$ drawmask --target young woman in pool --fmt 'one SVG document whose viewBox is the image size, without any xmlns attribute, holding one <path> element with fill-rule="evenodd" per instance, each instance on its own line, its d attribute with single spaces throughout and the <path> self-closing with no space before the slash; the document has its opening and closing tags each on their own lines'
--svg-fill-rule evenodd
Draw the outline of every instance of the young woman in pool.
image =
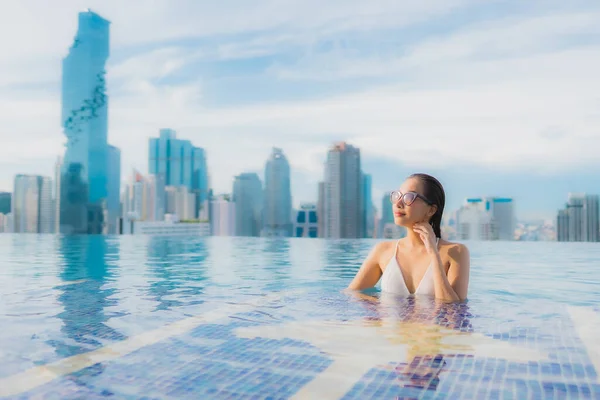
<svg viewBox="0 0 600 400">
<path fill-rule="evenodd" d="M 444 189 L 438 180 L 427 174 L 413 174 L 407 178 L 398 190 L 391 192 L 390 199 L 393 205 L 394 219 L 395 224 L 407 227 L 407 236 L 399 241 L 386 241 L 378 243 L 367 257 L 347 289 L 360 290 L 372 287 L 381 279 L 381 291 L 407 296 L 415 294 L 433 296 L 438 299 L 446 301 L 464 301 L 467 297 L 470 267 L 470 257 L 468 249 L 463 245 L 442 240 L 440 228 L 445 201 Z"/>
</svg>

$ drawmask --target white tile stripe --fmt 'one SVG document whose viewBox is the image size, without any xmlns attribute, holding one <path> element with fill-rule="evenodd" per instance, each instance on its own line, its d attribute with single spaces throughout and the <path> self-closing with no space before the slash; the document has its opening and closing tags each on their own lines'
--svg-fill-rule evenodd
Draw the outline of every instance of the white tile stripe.
<svg viewBox="0 0 600 400">
<path fill-rule="evenodd" d="M 193 316 L 129 338 L 109 345 L 93 351 L 66 358 L 44 365 L 35 367 L 8 377 L 0 379 L 0 397 L 13 396 L 29 391 L 67 374 L 73 373 L 98 363 L 114 360 L 133 352 L 145 346 L 151 345 L 174 336 L 185 333 L 204 323 L 211 322 L 228 317 L 232 313 L 251 311 L 257 307 L 283 298 L 293 294 L 298 294 L 298 291 L 271 294 L 239 304 L 232 304 L 210 311 L 198 316 Z"/>
<path fill-rule="evenodd" d="M 572 306 L 568 308 L 570 316 L 575 326 L 575 329 L 586 349 L 588 355 L 598 375 L 600 375 L 600 339 L 599 335 L 600 329 L 600 315 L 591 308 L 585 307 L 576 307 Z"/>
</svg>

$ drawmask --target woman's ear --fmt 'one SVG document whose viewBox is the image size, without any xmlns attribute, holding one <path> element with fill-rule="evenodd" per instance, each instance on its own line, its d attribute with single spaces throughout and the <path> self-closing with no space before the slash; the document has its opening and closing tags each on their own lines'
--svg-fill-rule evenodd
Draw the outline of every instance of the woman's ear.
<svg viewBox="0 0 600 400">
<path fill-rule="evenodd" d="M 437 211 L 437 205 L 432 205 L 429 211 L 428 216 L 431 218 Z"/>
</svg>

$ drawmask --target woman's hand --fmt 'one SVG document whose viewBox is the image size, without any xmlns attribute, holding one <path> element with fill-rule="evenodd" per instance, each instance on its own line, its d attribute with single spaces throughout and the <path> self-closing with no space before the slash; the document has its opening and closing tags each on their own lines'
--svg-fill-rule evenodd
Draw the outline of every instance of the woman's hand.
<svg viewBox="0 0 600 400">
<path fill-rule="evenodd" d="M 420 223 L 415 223 L 413 226 L 413 230 L 420 235 L 420 237 L 424 244 L 427 252 L 430 254 L 434 254 L 438 252 L 437 243 L 436 237 L 432 227 L 429 223 L 422 222 Z"/>
</svg>

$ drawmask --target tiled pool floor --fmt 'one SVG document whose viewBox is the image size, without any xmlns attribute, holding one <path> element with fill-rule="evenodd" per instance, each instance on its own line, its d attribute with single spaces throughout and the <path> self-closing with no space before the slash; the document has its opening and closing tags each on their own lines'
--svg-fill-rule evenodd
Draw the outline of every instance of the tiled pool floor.
<svg viewBox="0 0 600 400">
<path fill-rule="evenodd" d="M 318 291 L 279 292 L 227 301 L 215 307 L 127 337 L 116 337 L 87 352 L 73 352 L 43 365 L 23 367 L 29 361 L 39 364 L 39 360 L 18 360 L 10 349 L 4 349 L 3 360 L 12 360 L 14 369 L 4 367 L 5 374 L 0 376 L 0 396 L 22 399 L 172 399 L 346 399 L 429 398 L 509 399 L 600 398 L 600 341 L 596 333 L 600 327 L 600 313 L 592 308 L 551 305 L 540 301 L 525 301 L 518 307 L 471 302 L 467 305 L 438 305 L 426 299 L 399 299 L 387 296 L 371 300 L 341 293 L 326 293 Z M 96 329 L 107 329 L 101 324 L 94 324 L 89 330 L 81 329 L 80 341 L 93 336 Z"/>
</svg>

